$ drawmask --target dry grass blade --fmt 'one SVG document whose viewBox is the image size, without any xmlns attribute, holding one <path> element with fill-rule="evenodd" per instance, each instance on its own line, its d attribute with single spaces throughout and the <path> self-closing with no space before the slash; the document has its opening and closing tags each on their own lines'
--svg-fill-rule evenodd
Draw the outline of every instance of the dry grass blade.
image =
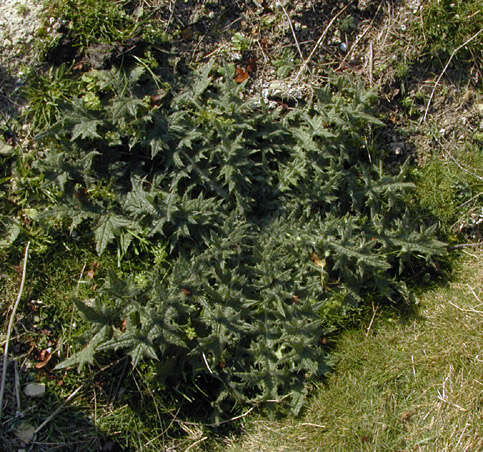
<svg viewBox="0 0 483 452">
<path fill-rule="evenodd" d="M 424 115 L 420 122 L 425 122 L 429 109 L 432 100 L 436 89 L 441 79 L 448 68 L 452 60 L 458 51 L 462 49 L 477 37 L 483 30 L 482 28 L 480 30 L 458 47 L 454 49 L 445 66 L 436 81 L 434 85 L 429 99 L 427 103 Z"/>
<path fill-rule="evenodd" d="M 60 406 L 49 416 L 36 428 L 34 434 L 36 434 L 46 426 L 59 412 L 63 410 L 68 402 L 82 389 L 83 385 L 81 385 L 69 395 L 62 405 Z"/>
<path fill-rule="evenodd" d="M 341 9 L 330 21 L 317 41 L 308 57 L 303 63 L 298 72 L 295 78 L 296 83 L 300 77 L 305 70 L 308 64 L 311 60 L 315 52 L 318 48 L 322 42 L 326 35 L 328 31 L 334 22 L 353 2 L 350 2 Z"/>
<path fill-rule="evenodd" d="M 292 22 L 286 10 L 280 1 L 277 1 L 277 5 L 280 6 L 284 13 L 286 17 L 290 28 L 299 54 L 301 59 L 303 60 L 304 58 L 303 54 L 298 41 Z"/>
<path fill-rule="evenodd" d="M 23 291 L 25 281 L 27 261 L 28 259 L 28 253 L 30 242 L 28 242 L 25 249 L 23 265 L 21 282 L 17 298 L 14 305 L 10 318 L 7 331 L 7 335 L 4 348 L 3 362 L 2 377 L 0 388 L 0 420 L 3 412 L 3 399 L 5 387 L 7 369 L 8 357 L 8 353 L 9 343 L 14 321 L 15 316 Z"/>
</svg>

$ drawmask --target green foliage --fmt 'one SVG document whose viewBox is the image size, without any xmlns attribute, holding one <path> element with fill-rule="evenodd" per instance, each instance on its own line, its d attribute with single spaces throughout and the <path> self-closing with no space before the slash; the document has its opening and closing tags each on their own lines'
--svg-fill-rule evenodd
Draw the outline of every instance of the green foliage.
<svg viewBox="0 0 483 452">
<path fill-rule="evenodd" d="M 421 223 L 407 207 L 413 185 L 408 182 L 404 165 L 396 175 L 384 173 L 381 154 L 370 148 L 369 129 L 383 124 L 369 112 L 373 94 L 343 79 L 331 79 L 323 89 L 317 89 L 310 104 L 287 112 L 266 106 L 261 99 L 243 99 L 244 84 L 235 83 L 233 66 L 217 70 L 210 63 L 178 88 L 175 83 L 170 94 L 152 101 L 159 84 L 141 65 L 126 72 L 115 69 L 90 73 L 97 84 L 100 107 L 92 108 L 78 98 L 44 137 L 46 145 L 45 158 L 37 163 L 48 187 L 58 195 L 58 205 L 43 213 L 45 217 L 69 221 L 72 230 L 82 225 L 91 229 L 100 254 L 114 242 L 123 254 L 135 243 L 165 240 L 173 263 L 170 272 L 154 267 L 149 279 L 137 285 L 135 276 L 123 281 L 113 274 L 93 304 L 75 303 L 92 326 L 89 344 L 59 367 L 93 363 L 97 354 L 120 350 L 129 355 L 134 366 L 144 359 L 158 360 L 158 381 L 182 392 L 203 393 L 220 413 L 231 411 L 235 404 L 279 399 L 289 394 L 293 411 L 300 411 L 306 391 L 304 380 L 327 372 L 326 352 L 319 341 L 368 298 L 378 303 L 410 301 L 410 296 L 403 279 L 414 268 L 422 268 L 444 252 L 444 245 L 434 239 L 434 229 Z"/>
<path fill-rule="evenodd" d="M 231 40 L 232 46 L 235 51 L 241 52 L 250 50 L 252 43 L 249 38 L 246 37 L 243 33 L 237 32 L 232 36 Z"/>
<path fill-rule="evenodd" d="M 295 54 L 292 50 L 288 48 L 284 48 L 273 62 L 274 67 L 277 69 L 277 78 L 285 78 L 295 69 L 296 65 L 296 59 Z"/>
</svg>

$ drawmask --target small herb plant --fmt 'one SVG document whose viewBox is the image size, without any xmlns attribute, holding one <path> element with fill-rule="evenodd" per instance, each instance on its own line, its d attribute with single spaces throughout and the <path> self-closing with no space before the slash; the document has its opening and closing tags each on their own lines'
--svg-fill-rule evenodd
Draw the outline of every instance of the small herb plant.
<svg viewBox="0 0 483 452">
<path fill-rule="evenodd" d="M 45 157 L 37 164 L 48 188 L 57 195 L 57 205 L 44 212 L 44 217 L 66 221 L 72 230 L 82 225 L 92 231 L 98 254 L 115 245 L 122 256 L 135 243 L 166 242 L 172 264 L 169 273 L 164 266 L 155 266 L 148 277 L 121 280 L 113 274 L 95 300 L 89 303 L 75 300 L 77 307 L 92 326 L 83 347 L 57 367 L 92 364 L 99 353 L 122 351 L 130 356 L 135 367 L 143 359 L 156 360 L 159 385 L 208 399 L 218 414 L 231 412 L 237 404 L 289 398 L 295 414 L 301 409 L 307 390 L 305 382 L 328 371 L 324 338 L 333 332 L 368 299 L 376 303 L 403 303 L 411 300 L 404 278 L 422 270 L 444 253 L 444 245 L 435 239 L 435 229 L 421 223 L 411 210 L 413 186 L 403 165 L 395 175 L 383 171 L 384 154 L 371 144 L 370 130 L 383 124 L 369 112 L 373 94 L 341 78 L 331 79 L 324 88 L 316 89 L 309 104 L 292 109 L 272 108 L 257 97 L 244 100 L 244 83 L 236 84 L 234 66 L 219 68 L 210 63 L 197 74 L 184 76 L 184 80 L 155 78 L 143 65 L 126 70 L 92 71 L 83 80 L 92 85 L 93 98 L 75 100 L 45 135 Z"/>
</svg>

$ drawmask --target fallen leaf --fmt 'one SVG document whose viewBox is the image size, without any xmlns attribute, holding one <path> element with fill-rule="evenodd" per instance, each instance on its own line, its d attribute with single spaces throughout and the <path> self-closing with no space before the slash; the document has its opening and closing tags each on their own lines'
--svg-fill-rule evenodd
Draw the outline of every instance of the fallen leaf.
<svg viewBox="0 0 483 452">
<path fill-rule="evenodd" d="M 90 279 L 94 279 L 95 274 L 94 270 L 88 270 L 86 273 L 87 277 Z"/>
<path fill-rule="evenodd" d="M 127 325 L 127 319 L 124 319 L 121 323 L 121 328 L 120 328 L 123 333 L 126 329 Z"/>
<path fill-rule="evenodd" d="M 249 72 L 239 67 L 236 67 L 235 70 L 236 74 L 234 79 L 236 83 L 241 83 L 246 80 L 249 76 Z"/>
<path fill-rule="evenodd" d="M 181 288 L 181 292 L 185 295 L 187 296 L 191 294 L 191 291 L 190 290 L 185 288 Z"/>
<path fill-rule="evenodd" d="M 292 301 L 297 304 L 300 302 L 300 297 L 296 295 L 293 295 L 292 297 Z"/>
</svg>

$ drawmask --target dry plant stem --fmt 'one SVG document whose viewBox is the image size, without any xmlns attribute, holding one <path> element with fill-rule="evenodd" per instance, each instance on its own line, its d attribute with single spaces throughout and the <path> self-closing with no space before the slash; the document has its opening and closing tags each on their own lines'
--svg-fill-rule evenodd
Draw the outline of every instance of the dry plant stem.
<svg viewBox="0 0 483 452">
<path fill-rule="evenodd" d="M 265 63 L 267 63 L 269 60 L 266 54 L 263 49 L 262 45 L 261 45 L 259 40 L 257 40 L 257 43 L 259 47 L 264 58 Z"/>
<path fill-rule="evenodd" d="M 7 369 L 8 357 L 8 353 L 9 343 L 16 311 L 22 295 L 25 281 L 27 261 L 28 259 L 28 252 L 30 244 L 30 240 L 27 244 L 25 249 L 23 266 L 21 282 L 17 298 L 14 305 L 10 318 L 7 331 L 7 335 L 4 347 L 3 362 L 2 377 L 0 387 L 0 420 L 2 416 L 3 406 L 3 398 L 5 387 Z"/>
<path fill-rule="evenodd" d="M 66 404 L 78 393 L 83 386 L 84 385 L 81 385 L 74 391 L 70 394 L 61 406 L 60 406 L 49 416 L 35 429 L 34 434 L 36 434 L 52 420 L 58 413 L 64 409 Z"/>
<path fill-rule="evenodd" d="M 187 452 L 197 445 L 204 441 L 209 437 L 206 436 L 196 441 L 184 450 Z"/>
<path fill-rule="evenodd" d="M 469 308 L 471 309 L 465 309 L 453 303 L 452 301 L 448 300 L 448 303 L 457 309 L 462 312 L 474 313 L 476 314 L 483 315 L 483 311 L 479 311 L 475 309 Z"/>
<path fill-rule="evenodd" d="M 373 314 L 367 329 L 366 332 L 365 336 L 368 337 L 369 334 L 377 312 L 378 307 L 373 304 L 372 306 L 373 310 Z"/>
<path fill-rule="evenodd" d="M 469 288 L 473 295 L 480 304 L 481 304 L 481 300 L 480 299 L 477 295 L 472 287 L 468 284 L 467 283 L 468 288 Z"/>
<path fill-rule="evenodd" d="M 321 425 L 312 423 L 305 422 L 300 424 L 302 426 L 309 426 L 319 428 L 326 428 L 326 426 L 325 425 Z"/>
<path fill-rule="evenodd" d="M 483 242 L 477 242 L 473 243 L 467 243 L 454 245 L 450 247 L 449 246 L 449 250 L 457 249 L 459 248 L 474 247 L 478 247 L 483 246 Z"/>
<path fill-rule="evenodd" d="M 339 70 L 344 64 L 353 52 L 358 44 L 371 28 L 382 4 L 382 2 L 380 2 L 376 11 L 373 18 L 370 23 L 363 32 L 359 35 L 354 43 L 346 54 L 336 70 Z"/>
<path fill-rule="evenodd" d="M 427 116 L 432 99 L 434 95 L 436 89 L 440 81 L 450 64 L 453 58 L 459 50 L 460 50 L 476 38 L 483 30 L 481 29 L 466 41 L 455 49 L 454 49 L 447 62 L 445 66 L 436 81 L 434 85 L 429 99 L 427 104 L 423 118 L 421 119 L 420 123 L 424 122 Z"/>
<path fill-rule="evenodd" d="M 207 424 L 207 426 L 212 426 L 214 427 L 231 422 L 237 420 L 246 416 L 257 407 L 255 406 L 253 406 L 244 413 L 238 416 L 236 416 L 227 420 L 219 422 L 220 423 L 211 424 Z"/>
<path fill-rule="evenodd" d="M 291 19 L 286 10 L 280 1 L 277 1 L 277 5 L 280 6 L 284 13 L 286 17 L 293 36 L 299 54 L 301 59 L 304 60 L 304 57 L 299 44 Z"/>
<path fill-rule="evenodd" d="M 311 52 L 307 58 L 303 63 L 300 68 L 295 78 L 296 83 L 300 77 L 305 70 L 308 64 L 311 60 L 315 52 L 318 48 L 322 42 L 333 23 L 353 2 L 350 2 L 339 11 L 330 21 L 317 41 L 314 47 Z"/>
<path fill-rule="evenodd" d="M 369 63 L 368 61 L 369 69 L 369 84 L 372 88 L 373 82 L 373 44 L 371 41 L 369 49 Z"/>
<path fill-rule="evenodd" d="M 201 424 L 207 427 L 217 427 L 219 426 L 242 418 L 245 417 L 253 411 L 258 405 L 254 405 L 256 406 L 253 406 L 244 413 L 240 415 L 231 418 L 217 423 L 205 424 Z M 200 425 L 200 423 L 185 421 L 179 420 L 174 417 L 173 416 L 173 421 L 179 423 L 179 424 L 192 425 L 196 425 L 194 426 Z M 274 401 L 265 401 L 268 402 L 276 402 Z"/>
</svg>

